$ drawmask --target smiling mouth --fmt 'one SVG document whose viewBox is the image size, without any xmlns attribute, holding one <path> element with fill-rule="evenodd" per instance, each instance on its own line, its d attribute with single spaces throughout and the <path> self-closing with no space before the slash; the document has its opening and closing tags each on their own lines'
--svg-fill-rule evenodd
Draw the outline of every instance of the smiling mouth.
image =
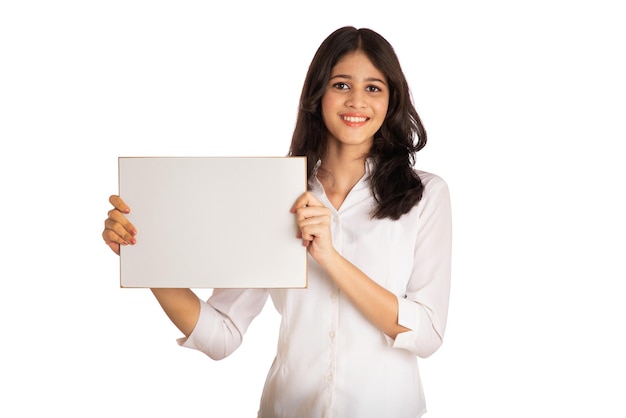
<svg viewBox="0 0 626 418">
<path fill-rule="evenodd" d="M 366 117 L 345 116 L 344 116 L 341 116 L 341 119 L 347 122 L 354 123 L 361 123 L 365 122 L 370 119 Z"/>
</svg>

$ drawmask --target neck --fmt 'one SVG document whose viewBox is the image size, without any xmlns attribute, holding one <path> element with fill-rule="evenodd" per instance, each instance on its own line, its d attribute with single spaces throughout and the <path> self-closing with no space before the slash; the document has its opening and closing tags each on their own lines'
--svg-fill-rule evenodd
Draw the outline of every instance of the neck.
<svg viewBox="0 0 626 418">
<path fill-rule="evenodd" d="M 326 172 L 332 173 L 335 178 L 340 179 L 346 178 L 348 179 L 356 177 L 361 178 L 365 171 L 365 164 L 367 153 L 360 147 L 342 147 L 330 142 L 324 156 L 322 159 L 320 169 Z"/>
<path fill-rule="evenodd" d="M 366 170 L 364 157 L 355 158 L 353 157 L 343 157 L 337 154 L 331 154 L 322 160 L 317 172 L 317 177 L 324 189 L 325 193 L 334 207 L 338 210 L 349 193 L 352 189 L 364 175 Z"/>
</svg>

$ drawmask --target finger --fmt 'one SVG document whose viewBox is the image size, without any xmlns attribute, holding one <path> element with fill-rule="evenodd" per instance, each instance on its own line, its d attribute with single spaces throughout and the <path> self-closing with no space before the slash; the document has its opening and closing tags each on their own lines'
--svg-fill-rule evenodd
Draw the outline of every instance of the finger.
<svg viewBox="0 0 626 418">
<path fill-rule="evenodd" d="M 329 229 L 330 221 L 330 216 L 315 216 L 313 217 L 309 217 L 303 218 L 298 220 L 298 226 L 300 229 L 304 228 L 308 226 L 317 225 L 321 225 Z"/>
<path fill-rule="evenodd" d="M 120 255 L 120 244 L 112 242 L 108 242 L 107 244 L 111 249 L 113 251 L 118 255 Z"/>
<path fill-rule="evenodd" d="M 323 240 L 330 236 L 329 230 L 327 226 L 321 223 L 315 223 L 306 225 L 301 228 L 301 238 L 304 244 L 310 243 L 317 239 Z"/>
<path fill-rule="evenodd" d="M 330 234 L 330 225 L 331 213 L 326 207 L 305 207 L 297 210 L 297 219 L 298 231 L 296 237 L 303 240 L 303 245 L 308 246 L 310 242 L 312 242 L 316 236 L 320 236 L 322 233 L 326 234 Z"/>
<path fill-rule="evenodd" d="M 123 240 L 118 234 L 111 230 L 105 229 L 102 234 L 103 239 L 108 246 L 117 254 L 119 255 L 120 251 L 120 247 L 123 245 L 128 245 L 128 243 Z"/>
<path fill-rule="evenodd" d="M 301 230 L 298 230 L 296 234 L 296 238 L 302 240 L 302 245 L 306 247 L 307 248 L 311 241 L 303 239 L 303 236 Z"/>
<path fill-rule="evenodd" d="M 123 245 L 131 244 L 135 244 L 136 240 L 135 235 L 130 232 L 120 223 L 112 219 L 108 218 L 104 222 L 105 228 L 103 234 L 106 233 L 105 241 L 111 241 L 116 242 Z"/>
<path fill-rule="evenodd" d="M 111 195 L 109 198 L 109 201 L 115 208 L 124 213 L 128 213 L 130 212 L 130 208 L 119 196 L 115 195 Z"/>
<path fill-rule="evenodd" d="M 298 209 L 306 207 L 323 207 L 320 201 L 310 192 L 306 192 L 301 195 L 298 198 L 291 208 L 291 213 L 295 213 Z"/>
<path fill-rule="evenodd" d="M 297 222 L 298 228 L 301 233 L 306 234 L 307 230 L 311 230 L 311 228 L 319 228 L 330 233 L 330 222 L 331 216 L 325 211 L 319 213 L 314 216 L 306 216 L 298 217 Z"/>
<path fill-rule="evenodd" d="M 296 210 L 296 218 L 298 222 L 305 219 L 319 217 L 325 217 L 330 219 L 332 215 L 331 211 L 327 208 L 323 206 L 306 206 L 308 207 L 303 207 Z"/>
<path fill-rule="evenodd" d="M 129 233 L 134 236 L 138 233 L 134 225 L 127 219 L 125 215 L 118 210 L 113 209 L 108 212 L 108 219 L 114 222 L 118 223 Z"/>
</svg>

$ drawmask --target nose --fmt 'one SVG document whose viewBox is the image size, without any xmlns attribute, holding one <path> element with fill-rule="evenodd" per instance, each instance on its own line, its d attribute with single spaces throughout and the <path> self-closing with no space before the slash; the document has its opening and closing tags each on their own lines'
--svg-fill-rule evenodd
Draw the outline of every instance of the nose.
<svg viewBox="0 0 626 418">
<path fill-rule="evenodd" d="M 346 106 L 352 108 L 363 108 L 367 106 L 367 102 L 365 92 L 356 89 L 350 91 L 350 93 L 346 99 Z"/>
</svg>

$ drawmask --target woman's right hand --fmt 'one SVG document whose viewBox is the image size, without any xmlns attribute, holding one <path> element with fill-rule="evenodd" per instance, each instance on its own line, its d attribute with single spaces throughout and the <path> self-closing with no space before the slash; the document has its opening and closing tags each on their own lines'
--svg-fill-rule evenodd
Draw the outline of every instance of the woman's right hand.
<svg viewBox="0 0 626 418">
<path fill-rule="evenodd" d="M 120 245 L 132 245 L 136 243 L 136 237 L 137 232 L 134 226 L 128 220 L 125 215 L 129 213 L 130 209 L 122 199 L 116 195 L 111 195 L 108 201 L 115 207 L 108 212 L 108 217 L 105 221 L 105 227 L 102 236 L 105 242 L 115 253 L 120 255 Z"/>
</svg>

